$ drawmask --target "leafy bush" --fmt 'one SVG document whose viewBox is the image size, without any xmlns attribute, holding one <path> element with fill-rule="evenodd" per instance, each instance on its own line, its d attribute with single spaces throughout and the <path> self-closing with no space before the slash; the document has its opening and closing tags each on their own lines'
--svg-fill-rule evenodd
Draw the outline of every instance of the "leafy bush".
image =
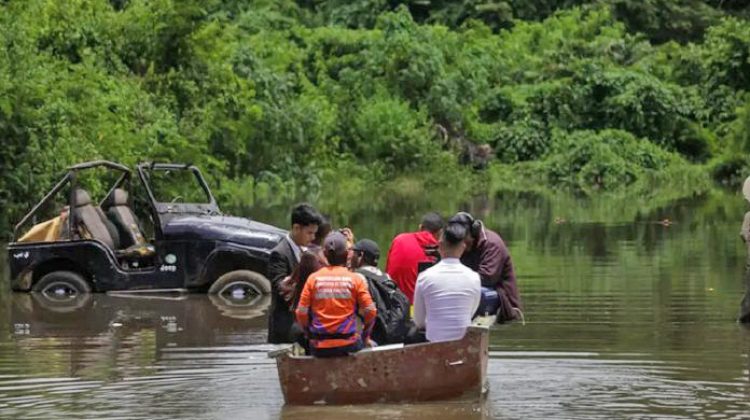
<svg viewBox="0 0 750 420">
<path fill-rule="evenodd" d="M 492 145 L 498 160 L 519 169 L 536 167 L 547 181 L 586 189 L 631 186 L 662 168 L 666 174 L 681 172 L 686 160 L 707 164 L 717 178 L 734 177 L 748 168 L 734 156 L 748 153 L 748 87 L 750 83 L 750 29 L 747 4 L 738 1 L 698 0 L 503 0 L 423 1 L 377 0 L 332 1 L 292 0 L 41 0 L 33 1 L 0 1 L 0 139 L 0 230 L 19 217 L 66 166 L 83 160 L 110 159 L 130 164 L 143 160 L 189 161 L 203 167 L 219 187 L 220 196 L 238 206 L 246 200 L 318 193 L 325 183 L 351 173 L 350 187 L 418 173 L 429 182 L 455 183 L 459 156 Z M 401 182 L 406 191 L 419 183 Z"/>
<path fill-rule="evenodd" d="M 412 111 L 406 103 L 376 96 L 364 100 L 364 104 L 359 107 L 360 113 L 354 120 L 356 137 L 350 146 L 355 155 L 362 157 L 363 162 L 371 162 L 380 161 L 402 169 L 411 168 L 418 165 L 420 160 L 430 152 L 430 134 L 425 127 L 425 117 L 424 113 Z"/>
<path fill-rule="evenodd" d="M 555 132 L 553 136 L 553 145 L 547 157 L 540 162 L 538 167 L 546 176 L 548 182 L 583 189 L 621 189 L 633 183 L 648 173 L 665 169 L 673 165 L 688 165 L 676 155 L 662 150 L 657 146 L 643 139 L 639 139 L 627 132 L 619 130 L 604 130 L 599 132 L 591 131 Z"/>
</svg>

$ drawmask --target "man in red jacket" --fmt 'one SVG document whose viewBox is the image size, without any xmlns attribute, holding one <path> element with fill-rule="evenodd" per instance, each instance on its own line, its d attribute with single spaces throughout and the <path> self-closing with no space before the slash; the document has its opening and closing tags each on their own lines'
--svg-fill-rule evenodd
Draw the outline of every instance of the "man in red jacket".
<svg viewBox="0 0 750 420">
<path fill-rule="evenodd" d="M 387 256 L 386 271 L 413 305 L 415 285 L 418 273 L 418 265 L 423 262 L 430 263 L 436 259 L 426 254 L 425 249 L 436 249 L 439 236 L 444 224 L 442 217 L 434 211 L 423 216 L 418 232 L 403 233 L 396 236 L 392 242 Z"/>
</svg>

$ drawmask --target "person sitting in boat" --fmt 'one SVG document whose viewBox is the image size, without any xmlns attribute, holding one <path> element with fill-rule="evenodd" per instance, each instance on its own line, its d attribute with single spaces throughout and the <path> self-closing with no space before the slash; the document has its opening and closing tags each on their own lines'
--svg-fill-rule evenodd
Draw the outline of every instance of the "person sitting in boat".
<svg viewBox="0 0 750 420">
<path fill-rule="evenodd" d="M 358 351 L 365 345 L 370 346 L 370 337 L 377 314 L 377 310 L 368 289 L 365 278 L 361 275 L 350 271 L 346 267 L 348 252 L 346 236 L 337 231 L 326 236 L 323 248 L 329 264 L 309 276 L 305 284 L 295 313 L 297 321 L 306 334 L 309 341 L 311 355 L 319 357 L 328 357 L 341 356 Z M 361 334 L 357 330 L 357 309 L 365 322 Z"/>
<path fill-rule="evenodd" d="M 457 340 L 463 337 L 480 303 L 481 289 L 481 280 L 478 274 L 461 263 L 460 259 L 466 248 L 465 240 L 468 234 L 463 224 L 449 223 L 442 233 L 439 248 L 441 259 L 438 263 L 422 272 L 417 279 L 414 298 L 414 323 L 418 330 L 413 330 L 405 342 L 412 343 L 424 341 L 436 342 Z"/>
<path fill-rule="evenodd" d="M 380 253 L 379 245 L 371 239 L 360 239 L 352 248 L 352 269 L 366 278 L 369 290 L 377 310 L 377 316 L 371 337 L 376 343 L 381 344 L 399 343 L 403 342 L 409 329 L 410 319 L 410 302 L 387 273 L 382 272 L 377 266 Z"/>
<path fill-rule="evenodd" d="M 467 229 L 466 244 L 466 249 L 461 258 L 461 262 L 478 273 L 481 279 L 484 295 L 496 291 L 499 306 L 496 310 L 496 320 L 500 323 L 522 318 L 522 305 L 517 285 L 513 264 L 508 248 L 500 236 L 495 232 L 486 228 L 480 220 L 476 220 L 470 213 L 460 212 L 449 219 L 449 224 L 461 224 Z"/>
<path fill-rule="evenodd" d="M 435 263 L 435 258 L 428 253 L 437 246 L 441 231 L 444 225 L 443 218 L 437 213 L 431 212 L 424 215 L 419 226 L 419 231 L 399 234 L 392 240 L 386 262 L 386 271 L 409 300 L 410 304 L 414 301 L 414 288 L 418 273 L 418 267 L 420 263 Z"/>
<path fill-rule="evenodd" d="M 293 208 L 291 214 L 291 229 L 288 235 L 271 251 L 267 268 L 267 278 L 272 282 L 271 307 L 268 322 L 268 343 L 294 343 L 298 338 L 293 327 L 294 321 L 294 315 L 290 308 L 289 302 L 284 297 L 283 291 L 280 287 L 282 280 L 291 275 L 302 257 L 303 247 L 307 246 L 314 238 L 319 226 L 322 222 L 320 214 L 310 204 L 302 203 Z"/>
</svg>

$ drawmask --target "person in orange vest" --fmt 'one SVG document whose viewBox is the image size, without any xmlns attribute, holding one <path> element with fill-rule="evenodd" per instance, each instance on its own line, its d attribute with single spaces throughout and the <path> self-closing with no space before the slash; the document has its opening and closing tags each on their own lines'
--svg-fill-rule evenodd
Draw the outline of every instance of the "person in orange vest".
<svg viewBox="0 0 750 420">
<path fill-rule="evenodd" d="M 346 268 L 348 252 L 346 237 L 339 232 L 333 232 L 325 238 L 323 249 L 330 265 L 322 268 L 309 276 L 305 284 L 295 313 L 297 321 L 309 340 L 311 355 L 318 357 L 329 357 L 342 356 L 358 351 L 366 345 L 371 346 L 370 337 L 377 314 L 376 308 L 368 289 L 366 281 L 362 275 L 350 271 Z M 358 311 L 364 320 L 364 327 L 360 335 L 357 329 L 357 315 Z"/>
</svg>

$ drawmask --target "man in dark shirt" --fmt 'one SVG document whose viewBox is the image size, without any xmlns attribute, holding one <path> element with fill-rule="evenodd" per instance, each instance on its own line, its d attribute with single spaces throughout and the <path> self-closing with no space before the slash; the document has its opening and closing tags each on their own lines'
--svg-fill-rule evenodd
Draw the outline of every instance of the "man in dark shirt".
<svg viewBox="0 0 750 420">
<path fill-rule="evenodd" d="M 462 263 L 478 273 L 481 279 L 482 287 L 497 290 L 500 303 L 497 315 L 498 322 L 502 322 L 517 319 L 521 316 L 522 305 L 518 289 L 513 265 L 509 251 L 501 237 L 495 232 L 486 228 L 480 220 L 475 220 L 471 214 L 464 212 L 459 212 L 450 219 L 448 223 L 458 223 L 464 225 L 469 231 L 466 240 L 466 249 L 461 258 Z"/>
<path fill-rule="evenodd" d="M 294 329 L 294 314 L 290 308 L 290 303 L 285 300 L 279 287 L 281 281 L 292 273 L 299 263 L 303 250 L 314 238 L 322 219 L 320 215 L 311 205 L 303 203 L 293 207 L 291 214 L 291 229 L 289 233 L 271 252 L 267 269 L 267 276 L 272 285 L 271 308 L 268 323 L 268 342 L 276 344 L 294 342 L 302 332 Z"/>
</svg>

